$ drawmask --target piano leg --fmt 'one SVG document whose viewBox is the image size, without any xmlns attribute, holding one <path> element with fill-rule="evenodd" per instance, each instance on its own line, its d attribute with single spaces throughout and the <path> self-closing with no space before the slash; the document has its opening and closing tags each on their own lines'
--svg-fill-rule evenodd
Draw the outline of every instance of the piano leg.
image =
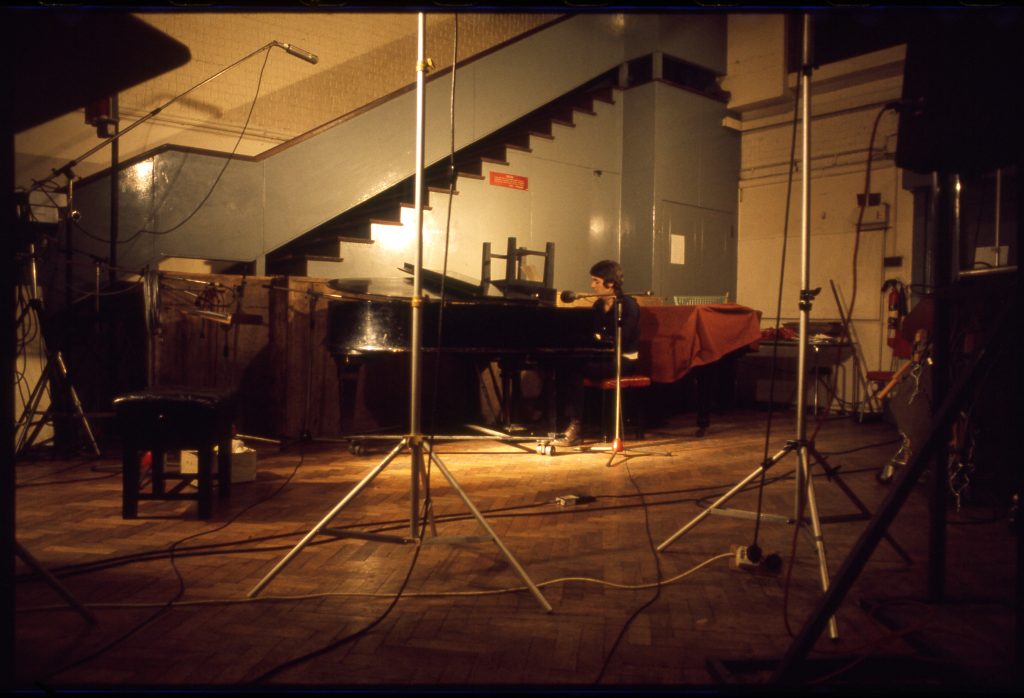
<svg viewBox="0 0 1024 698">
<path fill-rule="evenodd" d="M 355 358 L 346 356 L 337 359 L 339 395 L 340 425 L 341 434 L 350 434 L 354 432 L 353 426 L 357 403 L 357 391 L 362 362 Z"/>
<path fill-rule="evenodd" d="M 500 428 L 506 431 L 510 429 L 514 421 L 514 411 L 513 407 L 520 392 L 520 369 L 519 362 L 503 359 L 498 361 L 501 388 L 500 403 Z"/>
<path fill-rule="evenodd" d="M 559 433 L 557 421 L 558 419 L 558 392 L 559 388 L 558 377 L 558 373 L 555 367 L 549 364 L 544 367 L 544 381 L 546 396 L 546 414 L 547 434 L 554 434 Z"/>
<path fill-rule="evenodd" d="M 713 370 L 716 363 L 695 368 L 693 372 L 695 381 L 697 409 L 697 428 L 696 435 L 700 437 L 704 436 L 710 426 L 710 418 L 712 399 Z"/>
<path fill-rule="evenodd" d="M 501 429 L 511 432 L 526 426 L 536 426 L 538 419 L 543 418 L 549 433 L 553 433 L 556 414 L 554 407 L 557 396 L 555 392 L 554 367 L 547 364 L 519 358 L 507 358 L 499 360 L 499 371 L 501 376 L 502 396 Z"/>
<path fill-rule="evenodd" d="M 738 357 L 746 350 L 741 350 L 726 355 L 711 363 L 694 368 L 692 372 L 695 382 L 697 409 L 697 437 L 704 436 L 710 426 L 712 409 L 716 406 L 720 408 L 732 408 L 735 397 L 735 374 Z"/>
</svg>

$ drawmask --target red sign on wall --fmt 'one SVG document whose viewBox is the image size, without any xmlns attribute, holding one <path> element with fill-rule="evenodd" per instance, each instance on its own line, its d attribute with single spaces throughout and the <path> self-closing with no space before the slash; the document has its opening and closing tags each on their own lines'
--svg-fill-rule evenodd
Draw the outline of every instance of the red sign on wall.
<svg viewBox="0 0 1024 698">
<path fill-rule="evenodd" d="M 489 175 L 489 181 L 491 185 L 507 187 L 523 191 L 528 190 L 528 178 L 522 176 L 511 174 L 491 171 Z"/>
</svg>

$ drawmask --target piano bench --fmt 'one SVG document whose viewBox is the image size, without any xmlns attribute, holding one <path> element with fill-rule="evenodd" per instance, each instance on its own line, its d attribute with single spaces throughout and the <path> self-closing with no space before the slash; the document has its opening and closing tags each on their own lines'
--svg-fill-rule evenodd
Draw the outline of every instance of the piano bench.
<svg viewBox="0 0 1024 698">
<path fill-rule="evenodd" d="M 649 376 L 643 375 L 621 376 L 622 402 L 622 418 L 625 423 L 627 414 L 635 415 L 633 422 L 636 438 L 641 441 L 644 437 L 645 415 L 644 389 L 649 388 L 652 382 Z M 602 433 L 604 441 L 610 441 L 615 435 L 614 419 L 615 415 L 615 401 L 616 378 L 584 378 L 584 388 L 601 391 L 602 411 Z M 642 389 L 636 394 L 632 393 L 634 389 Z"/>
<path fill-rule="evenodd" d="M 116 420 L 122 443 L 122 518 L 137 518 L 139 500 L 166 500 L 193 499 L 198 502 L 198 517 L 205 520 L 211 516 L 213 482 L 217 481 L 219 497 L 229 496 L 231 481 L 231 454 L 235 405 L 233 395 L 224 391 L 175 387 L 161 387 L 142 390 L 117 396 L 113 401 Z M 166 471 L 166 452 L 183 449 L 196 449 L 198 457 L 198 472 L 194 474 Z M 143 490 L 143 454 L 150 452 L 148 492 Z M 215 446 L 218 452 L 216 473 L 213 468 Z M 196 492 L 182 491 L 194 482 L 196 486 Z M 168 488 L 168 480 L 177 482 Z"/>
</svg>

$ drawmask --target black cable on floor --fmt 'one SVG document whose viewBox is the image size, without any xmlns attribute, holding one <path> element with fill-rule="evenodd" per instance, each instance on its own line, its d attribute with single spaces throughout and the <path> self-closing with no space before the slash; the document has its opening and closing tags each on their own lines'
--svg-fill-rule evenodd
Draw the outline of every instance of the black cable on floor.
<svg viewBox="0 0 1024 698">
<path fill-rule="evenodd" d="M 275 666 L 243 684 L 249 686 L 262 683 L 286 670 L 328 653 L 340 647 L 365 635 L 387 618 L 402 597 L 414 570 L 421 550 L 427 519 L 424 506 L 424 513 L 420 518 L 421 526 L 415 546 L 415 550 L 402 583 L 387 607 L 377 618 L 362 628 L 339 639 L 310 652 L 286 661 Z"/>
<path fill-rule="evenodd" d="M 594 679 L 594 684 L 599 684 L 603 678 L 618 647 L 626 633 L 633 623 L 644 611 L 652 606 L 660 598 L 663 580 L 660 558 L 658 554 L 651 530 L 649 512 L 643 493 L 633 476 L 628 466 L 629 455 L 623 461 L 629 478 L 641 499 L 641 503 L 644 513 L 645 529 L 652 554 L 655 562 L 657 582 L 653 596 L 633 612 L 623 625 L 606 656 L 598 676 Z"/>
</svg>

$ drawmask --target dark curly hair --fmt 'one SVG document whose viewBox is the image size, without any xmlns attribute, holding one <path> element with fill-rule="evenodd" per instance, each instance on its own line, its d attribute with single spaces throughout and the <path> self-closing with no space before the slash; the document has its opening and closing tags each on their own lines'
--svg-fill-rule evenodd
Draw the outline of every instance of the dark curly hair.
<svg viewBox="0 0 1024 698">
<path fill-rule="evenodd" d="M 591 267 L 590 272 L 591 276 L 600 278 L 605 282 L 606 286 L 610 283 L 617 296 L 622 293 L 623 277 L 622 269 L 619 263 L 613 260 L 603 260 L 596 263 Z"/>
</svg>

